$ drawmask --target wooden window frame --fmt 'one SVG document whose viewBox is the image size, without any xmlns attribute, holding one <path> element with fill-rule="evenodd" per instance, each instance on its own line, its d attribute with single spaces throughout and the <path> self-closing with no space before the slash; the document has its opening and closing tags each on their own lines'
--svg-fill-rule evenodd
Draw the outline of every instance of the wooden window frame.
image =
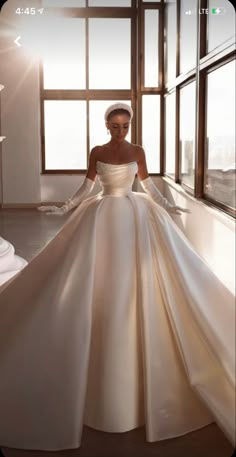
<svg viewBox="0 0 236 457">
<path fill-rule="evenodd" d="M 86 88 L 81 90 L 79 89 L 64 90 L 52 89 L 44 89 L 43 68 L 43 62 L 40 62 L 40 97 L 41 123 L 40 127 L 41 131 L 42 169 L 41 174 L 46 175 L 61 175 L 84 174 L 87 169 L 61 169 L 47 170 L 45 166 L 45 134 L 44 127 L 45 123 L 44 110 L 44 100 L 81 100 L 86 101 L 87 145 L 87 167 L 88 165 L 90 151 L 89 126 L 89 100 L 131 100 L 131 105 L 134 112 L 134 116 L 132 122 L 132 136 L 131 141 L 135 144 L 137 135 L 136 122 L 136 102 L 137 92 L 136 87 L 137 49 L 136 43 L 137 27 L 137 17 L 136 0 L 131 0 L 131 7 L 88 7 L 88 0 L 86 0 L 86 6 L 81 8 L 47 8 L 49 14 L 55 14 L 64 18 L 85 18 L 86 64 Z M 88 89 L 89 66 L 88 57 L 88 20 L 91 18 L 128 18 L 131 22 L 131 88 L 126 90 L 122 89 L 113 90 Z"/>
<path fill-rule="evenodd" d="M 164 108 L 163 106 L 164 114 L 163 118 L 164 126 L 163 149 L 165 152 L 165 154 L 163 154 L 163 166 L 164 170 L 166 170 L 166 101 L 167 97 L 173 94 L 174 94 L 175 98 L 175 151 L 177 151 L 177 146 L 176 141 L 177 135 L 176 137 L 177 119 L 177 111 L 176 107 L 177 103 L 177 91 L 174 89 L 169 92 L 170 93 L 165 93 L 163 99 L 164 97 Z M 174 176 L 170 174 L 165 171 L 162 173 L 170 179 L 174 180 L 175 182 L 179 182 L 179 161 L 180 160 L 176 161 L 176 152 L 175 155 L 175 171 Z M 179 105 L 179 98 L 178 100 L 178 107 Z M 179 144 L 178 146 L 178 152 L 179 150 Z"/>
<path fill-rule="evenodd" d="M 203 134 L 202 132 L 203 143 L 202 147 L 205 153 L 205 134 L 207 122 L 207 118 L 206 114 L 207 110 L 207 77 L 211 72 L 215 71 L 223 66 L 228 63 L 235 61 L 236 66 L 236 57 L 233 53 L 229 53 L 226 58 L 221 59 L 217 62 L 213 62 L 206 68 L 201 71 L 201 76 L 204 82 L 204 88 L 203 88 L 205 100 L 205 109 L 204 111 L 205 117 L 202 117 L 202 126 Z M 204 164 L 205 154 L 202 154 L 202 158 L 201 168 L 202 172 L 201 176 L 199 198 L 203 199 L 209 206 L 216 206 L 234 218 L 236 215 L 236 210 L 229 206 L 208 196 L 204 191 Z"/>
<path fill-rule="evenodd" d="M 208 53 L 206 52 L 207 48 L 207 15 L 197 15 L 197 45 L 196 68 L 181 74 L 179 73 L 180 67 L 180 4 L 181 0 L 177 0 L 176 9 L 176 26 L 177 33 L 176 56 L 176 78 L 174 82 L 172 80 L 171 85 L 165 87 L 164 93 L 167 95 L 174 90 L 176 91 L 176 136 L 175 173 L 175 177 L 170 176 L 164 172 L 164 176 L 182 186 L 183 190 L 210 206 L 223 211 L 228 215 L 235 217 L 236 211 L 229 206 L 211 198 L 204 193 L 204 172 L 205 150 L 206 114 L 206 105 L 207 101 L 206 94 L 206 79 L 209 72 L 213 71 L 236 58 L 235 44 L 235 40 L 231 39 L 227 40 L 227 42 Z M 181 162 L 181 156 L 179 148 L 179 133 L 180 129 L 179 120 L 179 91 L 185 84 L 189 83 L 196 78 L 196 109 L 195 132 L 195 182 L 193 191 L 181 182 L 180 176 Z M 196 10 L 208 8 L 208 0 L 197 0 Z"/>
<path fill-rule="evenodd" d="M 42 174 L 84 174 L 87 169 L 65 170 L 46 170 L 45 165 L 45 147 L 44 124 L 44 100 L 85 100 L 87 104 L 87 164 L 89 157 L 90 150 L 89 139 L 89 100 L 108 100 L 112 99 L 117 100 L 131 100 L 131 105 L 134 112 L 134 116 L 132 122 L 132 133 L 131 142 L 138 144 L 142 144 L 142 95 L 155 94 L 160 95 L 160 173 L 149 173 L 153 176 L 163 176 L 164 168 L 163 144 L 164 140 L 164 79 L 162 70 L 164 65 L 164 45 L 163 41 L 164 31 L 164 22 L 163 18 L 164 6 L 164 0 L 161 0 L 155 3 L 143 3 L 142 0 L 131 0 L 131 7 L 88 7 L 88 0 L 86 0 L 86 6 L 79 8 L 48 8 L 51 13 L 73 18 L 86 18 L 86 90 L 48 90 L 44 89 L 43 75 L 43 64 L 40 65 L 41 118 L 42 167 Z M 96 90 L 88 89 L 88 19 L 92 17 L 103 18 L 131 18 L 131 89 L 125 90 Z M 147 9 L 159 9 L 159 73 L 158 77 L 159 81 L 158 87 L 152 88 L 144 87 L 144 11 Z"/>
<path fill-rule="evenodd" d="M 63 13 L 63 17 L 78 17 L 86 19 L 86 50 L 88 49 L 88 18 L 94 17 L 101 18 L 131 18 L 131 88 L 127 90 L 44 90 L 42 64 L 40 68 L 41 116 L 42 162 L 42 174 L 84 174 L 87 169 L 77 170 L 45 170 L 45 150 L 43 100 L 86 100 L 88 113 L 90 100 L 130 100 L 134 113 L 132 124 L 132 142 L 142 144 L 142 95 L 160 95 L 160 173 L 149 173 L 153 176 L 165 176 L 182 186 L 183 190 L 206 204 L 235 217 L 235 211 L 230 207 L 208 197 L 204 192 L 204 170 L 205 148 L 206 114 L 206 82 L 207 74 L 232 60 L 236 58 L 235 41 L 230 38 L 226 43 L 207 53 L 207 15 L 197 15 L 197 52 L 195 68 L 180 74 L 180 0 L 176 0 L 176 31 L 177 35 L 176 50 L 176 77 L 169 85 L 165 86 L 164 48 L 165 44 L 164 33 L 166 3 L 162 0 L 155 3 L 145 3 L 141 0 L 132 0 L 131 7 L 88 7 L 88 0 L 86 0 L 86 7 L 80 8 L 50 8 L 51 12 Z M 179 143 L 179 106 L 180 88 L 196 79 L 196 108 L 195 131 L 195 182 L 193 190 L 181 182 L 181 157 Z M 159 9 L 159 82 L 158 87 L 144 87 L 144 15 L 146 9 Z M 165 96 L 174 90 L 176 92 L 175 141 L 175 178 L 165 173 Z M 197 0 L 196 10 L 208 8 L 208 0 Z M 87 115 L 87 161 L 89 157 L 89 115 Z M 86 86 L 88 89 L 88 53 L 86 52 Z"/>
<path fill-rule="evenodd" d="M 165 126 L 164 119 L 164 76 L 163 72 L 164 64 L 164 1 L 162 0 L 155 3 L 139 3 L 138 12 L 138 37 L 137 44 L 138 48 L 137 71 L 137 110 L 138 114 L 137 121 L 137 143 L 142 145 L 142 95 L 160 95 L 160 173 L 150 173 L 151 176 L 163 176 L 164 172 L 164 157 L 163 153 L 164 145 L 164 130 Z M 144 69 L 145 61 L 144 57 L 145 49 L 144 36 L 145 10 L 159 10 L 158 46 L 158 57 L 159 61 L 158 76 L 158 87 L 145 87 L 144 82 Z"/>
</svg>

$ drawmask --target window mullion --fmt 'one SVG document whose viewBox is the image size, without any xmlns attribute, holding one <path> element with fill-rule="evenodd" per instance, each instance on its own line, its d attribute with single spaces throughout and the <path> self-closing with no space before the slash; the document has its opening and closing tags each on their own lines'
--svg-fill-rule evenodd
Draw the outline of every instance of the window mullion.
<svg viewBox="0 0 236 457">
<path fill-rule="evenodd" d="M 201 23 L 199 14 L 196 15 L 197 23 L 197 35 L 196 70 L 196 85 L 195 98 L 196 96 L 195 103 L 195 138 L 194 142 L 195 156 L 195 161 L 194 184 L 194 196 L 196 199 L 200 189 L 200 181 L 198 180 L 199 174 L 199 155 L 200 157 L 199 151 L 200 141 L 201 139 L 199 135 L 199 125 L 201 121 L 200 118 L 200 107 L 201 109 L 200 100 L 200 92 L 199 88 L 200 74 L 200 65 L 199 67 L 200 61 L 200 27 Z M 200 6 L 200 2 L 201 1 L 197 0 L 196 10 L 199 11 Z"/>
<path fill-rule="evenodd" d="M 197 80 L 196 89 L 197 93 L 196 114 L 196 151 L 195 174 L 195 198 L 203 198 L 204 165 L 205 143 L 205 72 L 200 70 L 200 62 L 201 58 L 205 55 L 206 51 L 206 15 L 200 15 L 199 19 L 198 28 L 198 37 L 197 44 L 198 42 L 197 59 L 197 69 L 196 76 Z M 200 0 L 199 8 L 207 8 L 207 0 Z"/>
<path fill-rule="evenodd" d="M 180 183 L 180 177 L 181 163 L 180 144 L 180 118 L 179 114 L 180 108 L 180 98 L 179 87 L 177 87 L 176 90 L 176 117 L 175 132 L 176 136 L 175 147 L 175 181 L 176 183 Z"/>
<path fill-rule="evenodd" d="M 86 140 L 87 146 L 87 152 L 86 150 L 87 156 L 87 167 L 88 167 L 90 151 L 90 141 L 89 130 L 90 126 L 89 119 L 89 19 L 90 18 L 86 17 L 85 22 L 85 32 L 86 36 L 85 43 L 86 49 L 85 53 L 86 57 L 86 130 L 87 128 L 86 136 L 87 142 Z M 86 0 L 86 8 L 88 5 L 88 0 Z"/>
<path fill-rule="evenodd" d="M 137 39 L 136 41 L 137 33 L 137 17 L 132 17 L 131 20 L 131 51 L 130 49 L 131 55 L 131 104 L 134 114 L 134 121 L 132 127 L 132 140 L 131 138 L 132 143 L 136 143 L 137 133 L 136 129 L 137 125 L 137 109 L 136 111 L 137 103 L 137 94 L 136 79 L 137 57 Z"/>
</svg>

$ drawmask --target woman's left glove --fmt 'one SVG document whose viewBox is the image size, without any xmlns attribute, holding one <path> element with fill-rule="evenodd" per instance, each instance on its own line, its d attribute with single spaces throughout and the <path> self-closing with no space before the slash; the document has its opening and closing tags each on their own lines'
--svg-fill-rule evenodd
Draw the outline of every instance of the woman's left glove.
<svg viewBox="0 0 236 457">
<path fill-rule="evenodd" d="M 177 215 L 181 215 L 181 211 L 182 212 L 190 213 L 191 211 L 187 209 L 181 208 L 182 207 L 172 205 L 161 193 L 155 185 L 151 177 L 149 177 L 145 179 L 140 181 L 140 183 L 145 192 L 157 203 L 164 208 L 165 208 L 168 213 L 177 214 Z"/>
<path fill-rule="evenodd" d="M 190 213 L 192 212 L 188 209 L 183 208 L 179 206 L 172 206 L 174 207 L 170 207 L 167 209 L 168 213 L 170 213 L 180 215 L 184 212 L 186 213 Z"/>
</svg>

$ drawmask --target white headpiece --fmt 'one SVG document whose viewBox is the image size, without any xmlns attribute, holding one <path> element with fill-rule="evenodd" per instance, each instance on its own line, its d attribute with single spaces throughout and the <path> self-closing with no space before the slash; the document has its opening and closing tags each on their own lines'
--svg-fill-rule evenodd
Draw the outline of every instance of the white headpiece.
<svg viewBox="0 0 236 457">
<path fill-rule="evenodd" d="M 131 107 L 127 104 L 123 103 L 117 103 L 110 105 L 107 109 L 104 116 L 105 120 L 106 121 L 107 121 L 108 115 L 113 111 L 119 109 L 123 109 L 129 112 L 130 116 L 130 119 L 132 119 L 133 115 L 133 111 Z"/>
</svg>

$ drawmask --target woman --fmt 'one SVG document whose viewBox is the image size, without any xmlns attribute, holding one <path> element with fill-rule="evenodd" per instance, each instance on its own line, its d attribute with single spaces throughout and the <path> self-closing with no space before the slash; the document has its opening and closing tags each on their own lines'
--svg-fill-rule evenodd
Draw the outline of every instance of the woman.
<svg viewBox="0 0 236 457">
<path fill-rule="evenodd" d="M 87 175 L 80 189 L 61 207 L 40 207 L 49 214 L 63 214 L 76 208 L 57 235 L 31 263 L 9 285 L 5 284 L 0 291 L 0 445 L 26 449 L 57 450 L 80 447 L 83 424 L 107 432 L 124 432 L 145 424 L 147 441 L 156 441 L 181 435 L 216 421 L 230 440 L 234 441 L 234 302 L 231 296 L 194 250 L 186 238 L 169 216 L 169 212 L 180 214 L 184 210 L 169 203 L 159 192 L 148 175 L 143 148 L 125 141 L 133 113 L 128 105 L 119 103 L 109 107 L 105 114 L 106 125 L 111 134 L 111 141 L 92 150 Z M 132 185 L 136 172 L 146 193 L 131 192 Z M 94 185 L 97 174 L 103 191 L 86 199 Z"/>
</svg>

